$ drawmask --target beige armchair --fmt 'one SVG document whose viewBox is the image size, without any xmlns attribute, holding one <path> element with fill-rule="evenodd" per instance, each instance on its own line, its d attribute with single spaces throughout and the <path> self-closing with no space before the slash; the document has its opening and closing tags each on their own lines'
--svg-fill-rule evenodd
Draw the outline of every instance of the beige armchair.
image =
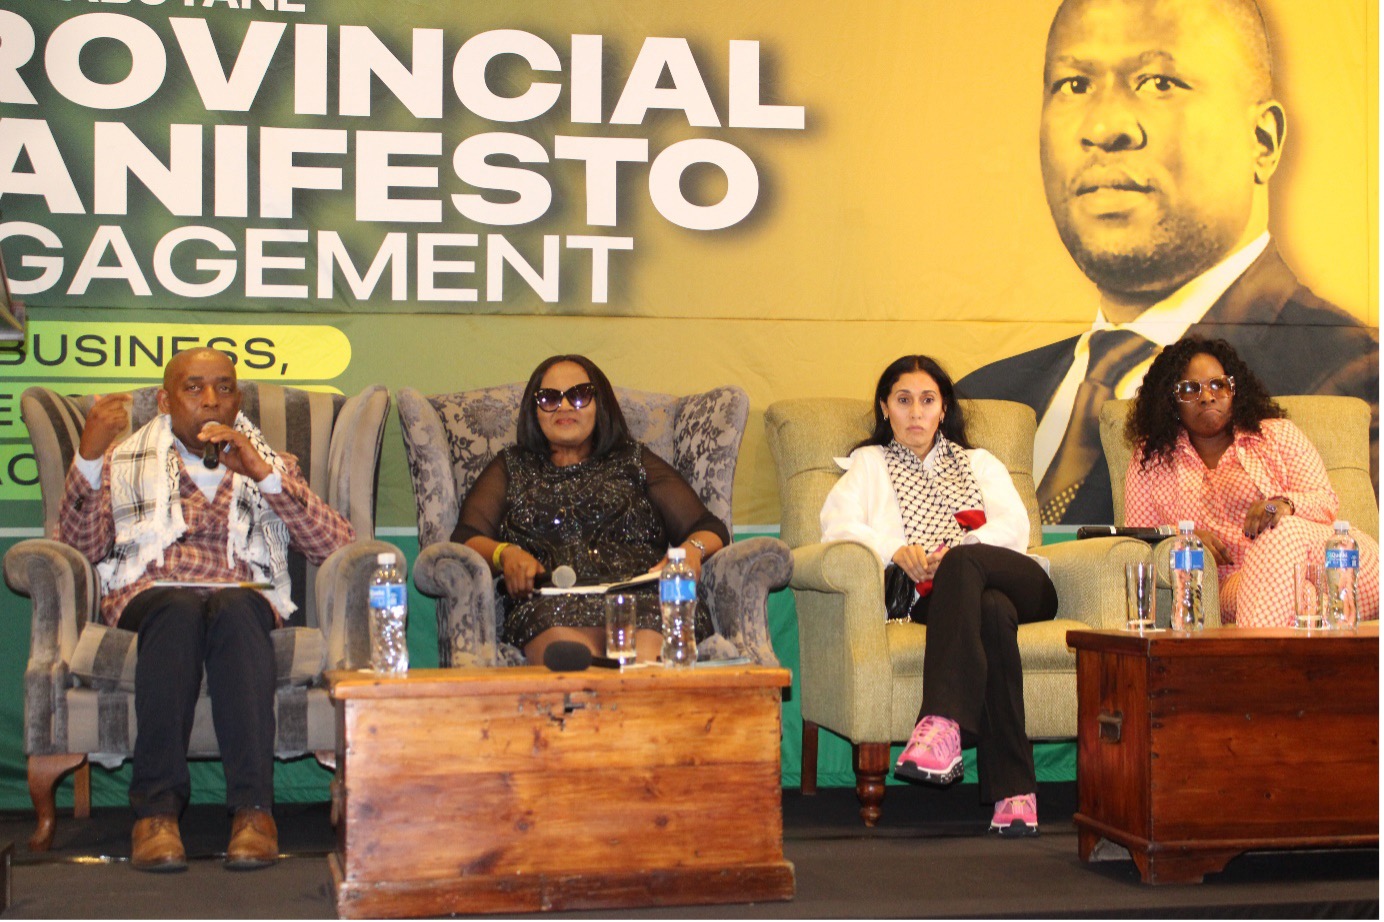
<svg viewBox="0 0 1384 922">
<path fill-rule="evenodd" d="M 799 624 L 803 728 L 803 792 L 815 791 L 817 729 L 822 726 L 850 740 L 862 818 L 873 826 L 880 816 L 891 743 L 910 736 L 921 704 L 925 626 L 885 623 L 881 564 L 871 550 L 855 542 L 820 543 L 819 513 L 827 494 L 842 473 L 834 460 L 869 435 L 872 410 L 867 400 L 806 398 L 775 402 L 766 411 L 767 438 L 776 463 L 781 504 L 781 537 L 793 550 L 793 587 Z M 1124 563 L 1149 558 L 1149 546 L 1134 539 L 1104 538 L 1043 546 L 1059 596 L 1059 612 L 1055 621 L 1020 626 L 1018 637 L 1023 664 L 1027 733 L 1032 739 L 1076 736 L 1076 666 L 1064 637 L 1070 629 L 1124 627 Z M 1032 459 L 1036 419 L 1030 407 L 1008 401 L 964 401 L 972 442 L 989 450 L 1007 466 L 1031 516 L 1031 545 L 1041 542 Z"/>
<path fill-rule="evenodd" d="M 100 585 L 94 568 L 74 549 L 53 540 L 66 477 L 93 397 L 66 397 L 46 388 L 32 386 L 21 397 L 21 412 L 37 457 L 46 537 L 19 542 L 4 557 L 7 585 L 32 601 L 31 645 L 25 676 L 25 740 L 29 786 L 39 822 L 29 849 L 47 851 L 55 830 L 55 787 L 66 774 L 76 771 L 75 814 L 89 815 L 91 761 L 113 767 L 132 755 L 137 730 L 133 697 L 137 647 L 135 633 L 102 625 L 99 616 Z M 336 551 L 317 569 L 294 551 L 289 556 L 293 601 L 299 606 L 287 626 L 273 632 L 277 676 L 275 753 L 281 759 L 319 752 L 329 761 L 335 750 L 335 712 L 320 678 L 325 669 L 353 668 L 369 662 L 364 588 L 379 552 L 396 548 L 373 540 L 377 470 L 389 395 L 378 384 L 350 397 L 242 381 L 242 411 L 260 427 L 271 446 L 295 455 L 310 486 L 351 522 L 360 540 Z M 209 700 L 204 691 L 196 710 L 189 753 L 194 759 L 219 757 Z M 157 413 L 154 386 L 132 392 L 132 428 L 140 427 Z"/>
<path fill-rule="evenodd" d="M 1359 398 L 1342 396 L 1303 395 L 1274 398 L 1320 452 L 1340 502 L 1339 517 L 1377 538 L 1379 531 L 1378 507 L 1370 476 L 1370 432 L 1371 414 L 1369 405 Z M 1110 474 L 1115 523 L 1125 523 L 1125 478 L 1133 450 L 1123 431 L 1132 400 L 1108 400 L 1100 410 L 1100 438 Z M 1168 625 L 1170 606 L 1168 542 L 1163 542 L 1154 550 L 1157 575 L 1156 621 L 1162 626 Z M 1208 627 L 1221 624 L 1215 567 L 1208 567 L 1204 575 L 1204 608 Z"/>
</svg>

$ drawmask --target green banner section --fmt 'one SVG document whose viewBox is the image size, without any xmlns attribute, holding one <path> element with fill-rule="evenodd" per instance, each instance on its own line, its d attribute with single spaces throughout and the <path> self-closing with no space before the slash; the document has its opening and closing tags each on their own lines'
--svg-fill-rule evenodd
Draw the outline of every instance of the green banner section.
<svg viewBox="0 0 1384 922">
<path fill-rule="evenodd" d="M 37 465 L 32 451 L 27 442 L 11 444 L 0 442 L 0 500 L 37 500 L 41 499 L 38 483 Z M 8 428 L 0 428 L 0 433 L 8 433 Z"/>
</svg>

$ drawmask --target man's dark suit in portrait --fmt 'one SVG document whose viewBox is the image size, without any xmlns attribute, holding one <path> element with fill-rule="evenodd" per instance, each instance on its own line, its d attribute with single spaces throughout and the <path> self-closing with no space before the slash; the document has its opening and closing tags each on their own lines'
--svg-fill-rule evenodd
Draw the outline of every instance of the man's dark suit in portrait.
<svg viewBox="0 0 1384 922">
<path fill-rule="evenodd" d="M 1377 452 L 1378 333 L 1304 288 L 1280 257 L 1268 233 L 1268 183 L 1280 160 L 1287 116 L 1272 94 L 1271 55 L 1262 16 L 1254 0 L 1066 0 L 1057 12 L 1048 37 L 1039 150 L 1047 198 L 1059 235 L 1074 260 L 1100 291 L 1099 311 L 1089 332 L 982 367 L 958 382 L 965 396 L 1016 400 L 1031 405 L 1039 418 L 1034 470 L 1044 524 L 1112 521 L 1109 472 L 1099 446 L 1097 413 L 1105 398 L 1132 396 L 1158 350 L 1189 333 L 1228 339 L 1275 394 L 1316 393 L 1354 395 L 1369 401 L 1376 416 L 1371 438 Z"/>
<path fill-rule="evenodd" d="M 192 793 L 186 753 L 204 673 L 226 781 L 227 805 L 233 815 L 226 867 L 254 870 L 278 859 L 277 830 L 272 816 L 273 788 L 275 664 L 271 633 L 293 611 L 286 549 L 295 548 L 316 565 L 355 537 L 351 525 L 308 487 L 293 456 L 275 453 L 242 413 L 234 365 L 225 354 L 206 347 L 176 354 L 168 363 L 157 398 L 160 414 L 123 441 L 116 441 L 129 425 L 129 394 L 99 396 L 90 411 L 65 487 L 57 536 L 96 564 L 102 587 L 101 615 L 106 624 L 137 632 L 135 703 L 137 729 L 129 796 L 136 818 L 132 834 L 132 867 L 147 871 L 178 871 L 187 866 L 177 820 Z"/>
</svg>

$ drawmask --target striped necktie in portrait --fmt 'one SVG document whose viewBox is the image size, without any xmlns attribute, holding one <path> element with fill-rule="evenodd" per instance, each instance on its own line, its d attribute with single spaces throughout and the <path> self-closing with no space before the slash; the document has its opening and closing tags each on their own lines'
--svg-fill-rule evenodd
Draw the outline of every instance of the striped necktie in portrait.
<svg viewBox="0 0 1384 922">
<path fill-rule="evenodd" d="M 1038 499 L 1042 524 L 1049 525 L 1059 523 L 1095 464 L 1102 463 L 1098 415 L 1100 408 L 1114 393 L 1114 386 L 1134 368 L 1157 353 L 1160 347 L 1139 334 L 1126 330 L 1098 330 L 1091 334 L 1088 345 L 1089 351 L 1088 371 L 1075 396 L 1072 413 L 1061 442 L 1038 488 Z"/>
</svg>

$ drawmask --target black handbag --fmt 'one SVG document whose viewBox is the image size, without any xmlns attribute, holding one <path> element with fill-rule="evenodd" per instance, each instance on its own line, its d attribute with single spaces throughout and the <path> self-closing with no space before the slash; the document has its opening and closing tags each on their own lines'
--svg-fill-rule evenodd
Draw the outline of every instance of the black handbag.
<svg viewBox="0 0 1384 922">
<path fill-rule="evenodd" d="M 902 568 L 891 562 L 884 570 L 884 582 L 886 613 L 889 620 L 908 620 L 915 593 L 915 583 Z"/>
</svg>

